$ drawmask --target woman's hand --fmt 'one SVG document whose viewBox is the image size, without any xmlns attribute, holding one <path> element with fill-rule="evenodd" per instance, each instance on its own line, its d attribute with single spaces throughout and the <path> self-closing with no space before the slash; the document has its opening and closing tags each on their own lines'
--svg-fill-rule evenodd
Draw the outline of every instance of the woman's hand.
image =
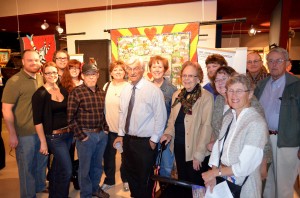
<svg viewBox="0 0 300 198">
<path fill-rule="evenodd" d="M 193 159 L 193 169 L 197 171 L 199 171 L 201 167 L 202 167 L 201 162 L 196 159 Z"/>
<path fill-rule="evenodd" d="M 211 152 L 213 148 L 215 141 L 211 141 L 208 145 L 207 143 L 207 150 Z"/>
<path fill-rule="evenodd" d="M 266 179 L 268 174 L 267 171 L 267 160 L 265 159 L 263 159 L 260 169 L 261 175 L 261 179 L 264 180 Z"/>
<path fill-rule="evenodd" d="M 216 184 L 216 171 L 218 171 L 217 169 L 213 169 L 211 170 L 210 170 L 206 172 L 202 173 L 202 177 L 204 181 L 206 188 L 210 187 L 211 192 L 213 192 L 213 189 Z"/>
<path fill-rule="evenodd" d="M 115 145 L 117 142 L 120 142 L 123 147 L 123 137 L 120 137 L 120 136 L 116 138 L 113 143 L 113 147 L 116 148 Z"/>
<path fill-rule="evenodd" d="M 47 143 L 45 142 L 41 142 L 40 149 L 40 153 L 44 155 L 48 155 L 49 154 L 48 151 Z"/>
<path fill-rule="evenodd" d="M 172 137 L 172 136 L 168 134 L 165 134 L 161 137 L 160 142 L 161 143 L 166 140 L 165 146 L 166 145 L 171 141 Z"/>
</svg>

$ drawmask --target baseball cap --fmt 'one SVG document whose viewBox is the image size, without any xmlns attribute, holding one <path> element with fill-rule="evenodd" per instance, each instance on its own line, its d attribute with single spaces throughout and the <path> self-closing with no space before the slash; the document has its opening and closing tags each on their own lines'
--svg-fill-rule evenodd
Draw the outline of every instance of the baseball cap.
<svg viewBox="0 0 300 198">
<path fill-rule="evenodd" d="M 98 72 L 98 69 L 96 65 L 92 64 L 84 64 L 83 69 L 82 67 L 82 72 L 83 74 L 89 72 Z"/>
</svg>

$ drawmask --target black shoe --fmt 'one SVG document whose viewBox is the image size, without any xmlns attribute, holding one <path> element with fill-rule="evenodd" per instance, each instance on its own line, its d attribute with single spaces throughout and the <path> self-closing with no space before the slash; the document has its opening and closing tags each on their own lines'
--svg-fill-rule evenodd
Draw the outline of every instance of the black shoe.
<svg viewBox="0 0 300 198">
<path fill-rule="evenodd" d="M 92 193 L 92 196 L 95 196 L 99 198 L 108 198 L 111 196 L 109 194 L 104 191 L 99 187 L 97 191 L 97 192 Z"/>
</svg>

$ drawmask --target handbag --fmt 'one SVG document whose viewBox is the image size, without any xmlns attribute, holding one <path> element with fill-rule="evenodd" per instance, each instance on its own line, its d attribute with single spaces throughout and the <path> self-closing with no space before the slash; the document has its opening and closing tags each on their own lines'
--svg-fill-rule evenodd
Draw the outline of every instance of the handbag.
<svg viewBox="0 0 300 198">
<path fill-rule="evenodd" d="M 222 177 L 218 176 L 217 178 L 216 176 L 216 183 L 218 184 L 225 181 L 227 184 L 230 190 L 233 197 L 236 198 L 240 198 L 240 194 L 243 186 L 247 180 L 249 176 L 246 177 L 243 182 L 241 186 L 233 183 L 229 181 Z M 226 140 L 232 121 L 231 121 L 224 136 L 223 146 L 220 153 L 219 162 L 219 167 L 217 168 L 220 168 L 221 162 L 221 157 L 223 152 L 224 144 Z"/>
</svg>

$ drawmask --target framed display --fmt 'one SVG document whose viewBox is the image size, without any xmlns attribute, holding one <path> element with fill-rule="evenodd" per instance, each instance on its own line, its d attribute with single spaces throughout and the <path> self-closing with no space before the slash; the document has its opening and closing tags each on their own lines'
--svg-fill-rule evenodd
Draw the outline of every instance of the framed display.
<svg viewBox="0 0 300 198">
<path fill-rule="evenodd" d="M 73 59 L 75 59 L 81 62 L 82 64 L 84 61 L 84 54 L 70 54 L 70 60 Z"/>
<path fill-rule="evenodd" d="M 8 63 L 10 56 L 11 50 L 9 49 L 0 49 L 0 66 L 2 67 L 6 66 L 7 62 Z"/>
</svg>

